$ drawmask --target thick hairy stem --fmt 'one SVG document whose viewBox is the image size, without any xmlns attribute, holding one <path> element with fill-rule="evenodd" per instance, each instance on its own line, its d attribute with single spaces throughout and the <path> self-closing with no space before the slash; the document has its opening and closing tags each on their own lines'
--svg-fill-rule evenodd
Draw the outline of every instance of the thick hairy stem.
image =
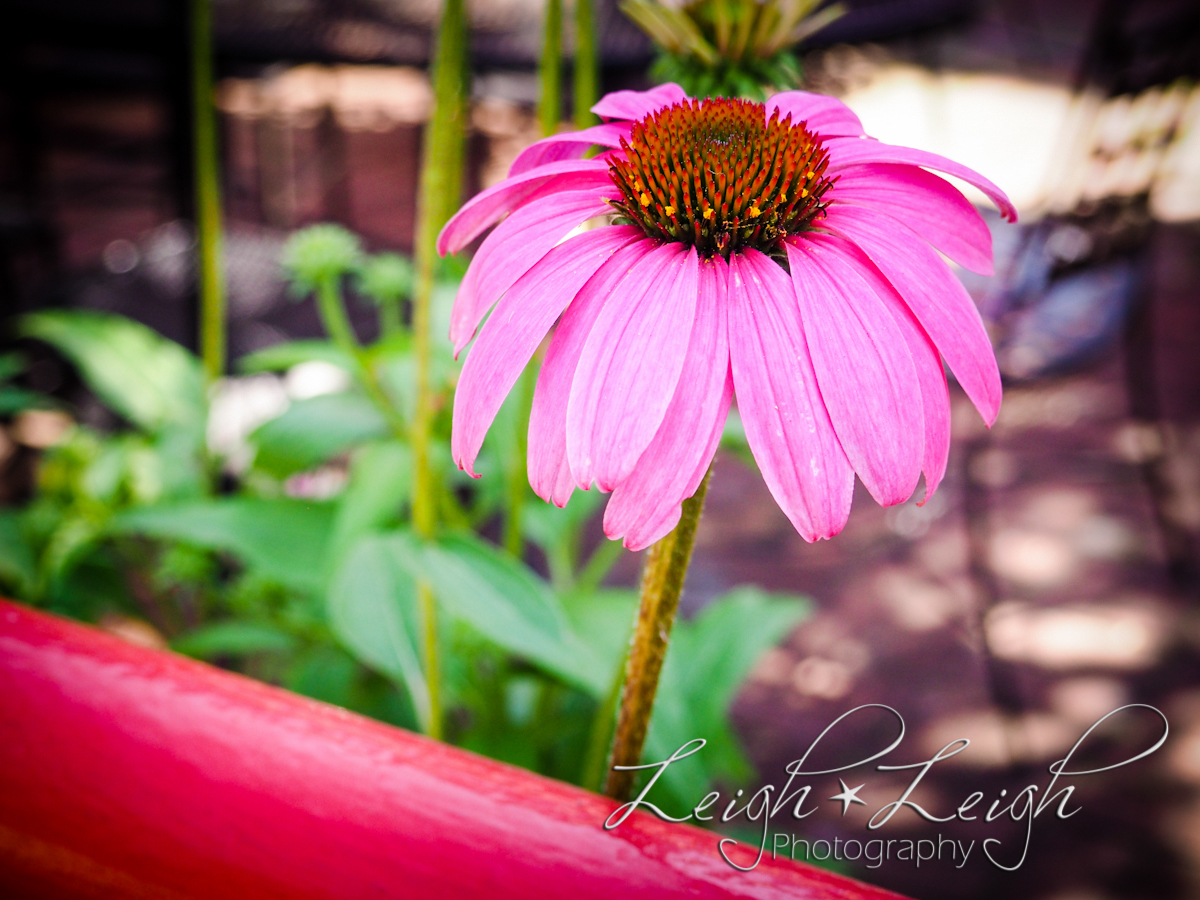
<svg viewBox="0 0 1200 900">
<path fill-rule="evenodd" d="M 643 571 L 640 608 L 627 660 L 620 710 L 609 756 L 608 771 L 604 792 L 607 796 L 622 801 L 628 800 L 635 772 L 615 768 L 635 766 L 639 764 L 671 631 L 689 564 L 711 472 L 711 466 L 695 494 L 683 503 L 681 519 L 675 529 L 650 549 Z"/>
</svg>

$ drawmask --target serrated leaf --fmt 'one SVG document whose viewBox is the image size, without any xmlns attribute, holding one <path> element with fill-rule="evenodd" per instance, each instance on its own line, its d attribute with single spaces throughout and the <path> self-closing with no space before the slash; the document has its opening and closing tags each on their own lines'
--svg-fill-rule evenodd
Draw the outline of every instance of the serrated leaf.
<svg viewBox="0 0 1200 900">
<path fill-rule="evenodd" d="M 503 552 L 472 536 L 453 536 L 425 546 L 425 571 L 440 602 L 453 614 L 468 623 L 490 641 L 537 664 L 566 681 L 600 698 L 607 691 L 610 674 L 604 665 L 571 630 L 556 597 L 536 574 Z"/>
<path fill-rule="evenodd" d="M 294 402 L 282 415 L 263 424 L 250 435 L 250 441 L 257 446 L 256 467 L 278 477 L 283 477 L 313 468 L 334 456 L 358 444 L 384 436 L 388 433 L 388 426 L 383 416 L 369 399 L 359 394 L 345 393 L 319 396 Z"/>
<path fill-rule="evenodd" d="M 671 765 L 661 778 L 662 787 L 681 804 L 695 804 L 703 787 L 717 778 L 744 779 L 751 771 L 729 722 L 729 712 L 737 692 L 760 656 L 785 636 L 807 613 L 809 606 L 805 599 L 788 595 L 773 595 L 753 587 L 741 587 L 708 604 L 694 619 L 676 621 L 661 676 L 643 757 L 646 762 L 664 760 L 682 745 L 695 738 L 704 738 L 708 743 L 699 753 Z"/>
<path fill-rule="evenodd" d="M 131 422 L 147 431 L 157 431 L 170 426 L 181 426 L 195 431 L 203 428 L 206 408 L 203 378 L 198 361 L 187 350 L 137 322 L 117 315 L 85 310 L 57 310 L 30 314 L 21 319 L 20 330 L 23 335 L 40 339 L 53 345 L 73 363 L 89 386 L 106 405 Z"/>
<path fill-rule="evenodd" d="M 172 649 L 183 654 L 202 659 L 210 659 L 223 655 L 242 656 L 265 652 L 286 652 L 295 648 L 296 642 L 292 636 L 269 626 L 239 621 L 226 621 L 198 628 L 172 641 Z"/>
<path fill-rule="evenodd" d="M 316 361 L 326 362 L 354 372 L 354 363 L 343 352 L 328 341 L 320 340 L 299 340 L 276 344 L 251 353 L 241 358 L 238 365 L 239 370 L 248 374 L 284 371 L 305 362 Z"/>
<path fill-rule="evenodd" d="M 339 637 L 360 660 L 404 685 L 422 723 L 427 724 L 429 717 L 428 688 L 422 668 L 418 642 L 419 622 L 416 606 L 416 583 L 420 567 L 421 549 L 407 533 L 393 532 L 386 535 L 370 535 L 361 540 L 347 556 L 332 577 L 327 597 L 327 607 L 331 624 Z"/>
<path fill-rule="evenodd" d="M 330 504 L 288 499 L 231 498 L 176 504 L 165 504 L 118 513 L 110 522 L 108 530 L 119 533 L 136 533 L 158 538 L 184 541 L 197 546 L 228 552 L 264 577 L 278 584 L 301 591 L 319 593 L 324 587 L 324 559 L 333 513 Z"/>
<path fill-rule="evenodd" d="M 411 452 L 406 445 L 396 440 L 372 442 L 359 449 L 352 460 L 347 486 L 338 499 L 330 545 L 330 564 L 337 565 L 341 557 L 364 534 L 394 524 L 409 496 L 412 468 Z"/>
<path fill-rule="evenodd" d="M 0 581 L 11 589 L 29 599 L 37 579 L 35 562 L 33 552 L 24 535 L 19 514 L 12 510 L 0 510 Z"/>
</svg>

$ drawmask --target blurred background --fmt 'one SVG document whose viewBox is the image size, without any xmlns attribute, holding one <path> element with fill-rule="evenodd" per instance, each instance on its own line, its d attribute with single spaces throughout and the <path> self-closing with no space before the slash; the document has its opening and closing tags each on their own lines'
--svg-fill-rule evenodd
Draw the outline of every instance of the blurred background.
<svg viewBox="0 0 1200 900">
<path fill-rule="evenodd" d="M 1036 784 L 1094 720 L 1126 702 L 1150 703 L 1167 713 L 1173 734 L 1162 751 L 1136 765 L 1077 782 L 1083 812 L 1066 822 L 1038 820 L 1025 866 L 1007 874 L 977 860 L 960 871 L 895 863 L 843 871 L 918 898 L 1020 896 L 1048 900 L 1200 897 L 1200 86 L 1200 6 L 1187 0 L 1125 3 L 1108 0 L 846 0 L 844 15 L 806 38 L 797 51 L 806 88 L 841 96 L 879 139 L 939 152 L 978 170 L 1009 192 L 1023 219 L 1009 226 L 972 193 L 993 226 L 997 277 L 962 276 L 991 331 L 1007 386 L 999 420 L 989 432 L 953 384 L 955 437 L 947 479 L 931 502 L 880 510 L 860 487 L 846 532 L 832 541 L 806 545 L 777 507 L 732 434 L 717 466 L 683 603 L 693 642 L 717 628 L 714 599 L 749 632 L 728 714 L 744 755 L 709 774 L 720 783 L 775 782 L 833 717 L 860 703 L 887 703 L 906 717 L 908 762 L 966 736 L 973 744 L 922 782 L 921 804 L 948 811 L 970 793 Z M 407 461 L 361 450 L 382 426 L 362 415 L 320 447 L 320 400 L 349 390 L 345 365 L 306 344 L 325 335 L 317 305 L 291 289 L 282 261 L 289 234 L 312 223 L 335 222 L 359 236 L 366 253 L 412 253 L 423 135 L 434 101 L 427 71 L 438 0 L 212 0 L 215 86 L 223 207 L 229 370 L 206 396 L 200 451 L 170 436 L 172 394 L 140 399 L 104 376 L 134 358 L 159 387 L 187 366 L 140 331 L 97 354 L 53 316 L 65 309 L 120 315 L 189 350 L 198 351 L 191 50 L 186 6 L 164 0 L 8 0 L 0 40 L 0 301 L 6 326 L 0 376 L 0 583 L 11 596 L 90 621 L 141 644 L 173 648 L 404 725 L 415 715 L 394 671 L 346 617 L 327 622 L 300 559 L 326 522 L 239 533 L 228 521 L 152 519 L 183 469 L 208 466 L 214 495 L 342 510 L 361 473 Z M 547 690 L 504 650 L 472 648 L 452 690 L 459 743 L 561 777 L 587 753 L 587 722 L 603 698 Z M 471 76 L 464 193 L 498 182 L 520 149 L 538 138 L 541 0 L 473 0 L 469 5 Z M 638 556 L 602 550 L 596 508 L 572 503 L 571 547 L 557 546 L 532 504 L 517 555 L 565 597 L 585 582 L 617 606 L 567 610 L 582 634 L 628 614 L 620 600 L 637 581 Z M 596 0 L 601 90 L 650 87 L 654 45 L 611 0 Z M 803 837 L 862 837 L 868 813 L 899 794 L 899 776 L 864 772 L 867 806 L 806 821 Z M 575 736 L 543 735 L 536 760 L 513 745 L 553 702 L 584 708 Z M 346 285 L 346 312 L 363 343 L 387 337 L 378 297 L 360 280 Z M 1120 759 L 1153 742 L 1154 721 L 1132 716 L 1105 734 L 1097 758 Z M 927 825 L 901 813 L 885 836 L 981 838 L 971 826 Z M 485 698 L 502 669 L 509 730 L 486 730 L 471 711 Z M 499 541 L 498 499 L 467 501 L 478 533 Z M 843 755 L 864 747 L 882 724 L 868 721 L 830 736 Z M 1010 822 L 987 835 L 1018 841 L 1024 828 Z M 569 29 L 563 46 L 568 84 L 574 50 Z M 756 637 L 755 610 L 773 608 Z M 438 276 L 452 297 L 453 267 Z"/>
</svg>

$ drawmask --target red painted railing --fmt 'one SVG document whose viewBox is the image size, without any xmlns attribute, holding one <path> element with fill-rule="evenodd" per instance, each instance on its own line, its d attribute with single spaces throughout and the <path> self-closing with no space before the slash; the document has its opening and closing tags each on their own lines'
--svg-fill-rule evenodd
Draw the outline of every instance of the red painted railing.
<svg viewBox="0 0 1200 900">
<path fill-rule="evenodd" d="M 719 858 L 714 834 L 637 813 L 612 832 L 600 827 L 616 804 L 601 797 L 178 656 L 139 648 L 95 630 L 0 601 L 0 896 L 7 898 L 367 898 L 779 898 L 878 900 L 895 896 L 809 866 L 766 860 L 752 873 L 735 872 Z"/>
</svg>

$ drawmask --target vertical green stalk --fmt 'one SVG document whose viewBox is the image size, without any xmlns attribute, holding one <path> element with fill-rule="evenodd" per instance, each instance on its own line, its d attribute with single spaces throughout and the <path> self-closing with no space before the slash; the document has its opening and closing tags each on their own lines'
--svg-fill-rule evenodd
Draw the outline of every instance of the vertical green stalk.
<svg viewBox="0 0 1200 900">
<path fill-rule="evenodd" d="M 650 549 L 643 571 L 640 608 L 628 654 L 620 709 L 609 755 L 608 770 L 604 792 L 607 796 L 622 801 L 628 800 L 635 772 L 614 770 L 614 766 L 635 766 L 639 764 L 670 634 L 689 564 L 711 472 L 711 466 L 694 495 L 683 503 L 681 518 L 675 529 Z"/>
<path fill-rule="evenodd" d="M 436 243 L 438 233 L 458 205 L 461 194 L 469 80 L 467 26 L 463 0 L 446 0 L 436 39 L 432 71 L 435 100 L 433 115 L 427 128 L 424 142 L 415 251 L 417 274 L 413 303 L 413 325 L 416 366 L 416 405 L 412 430 L 414 469 L 413 524 L 418 535 L 426 539 L 434 537 L 437 523 L 437 490 L 429 457 L 434 405 L 430 375 L 431 343 L 431 307 L 437 254 Z M 430 737 L 442 737 L 442 720 L 436 601 L 429 583 L 418 582 L 418 604 L 422 622 L 422 639 L 430 704 Z"/>
<path fill-rule="evenodd" d="M 403 326 L 401 308 L 401 297 L 383 297 L 378 308 L 378 319 L 381 340 L 395 337 L 403 332 Z"/>
<path fill-rule="evenodd" d="M 222 217 L 219 174 L 218 146 L 214 105 L 212 27 L 210 0 L 190 0 L 191 58 L 194 155 L 195 214 L 198 248 L 200 315 L 199 325 L 201 354 L 205 373 L 210 381 L 223 376 L 226 360 L 225 321 L 226 312 L 222 281 L 221 244 Z"/>
<path fill-rule="evenodd" d="M 589 110 L 598 101 L 599 85 L 599 63 L 596 36 L 596 26 L 592 0 L 576 0 L 575 15 L 574 113 L 574 124 L 579 130 L 597 124 L 597 117 Z"/>
<path fill-rule="evenodd" d="M 546 0 L 543 43 L 539 67 L 539 97 L 538 116 L 542 135 L 547 136 L 556 133 L 560 121 L 561 111 L 562 31 L 562 0 Z"/>
</svg>

